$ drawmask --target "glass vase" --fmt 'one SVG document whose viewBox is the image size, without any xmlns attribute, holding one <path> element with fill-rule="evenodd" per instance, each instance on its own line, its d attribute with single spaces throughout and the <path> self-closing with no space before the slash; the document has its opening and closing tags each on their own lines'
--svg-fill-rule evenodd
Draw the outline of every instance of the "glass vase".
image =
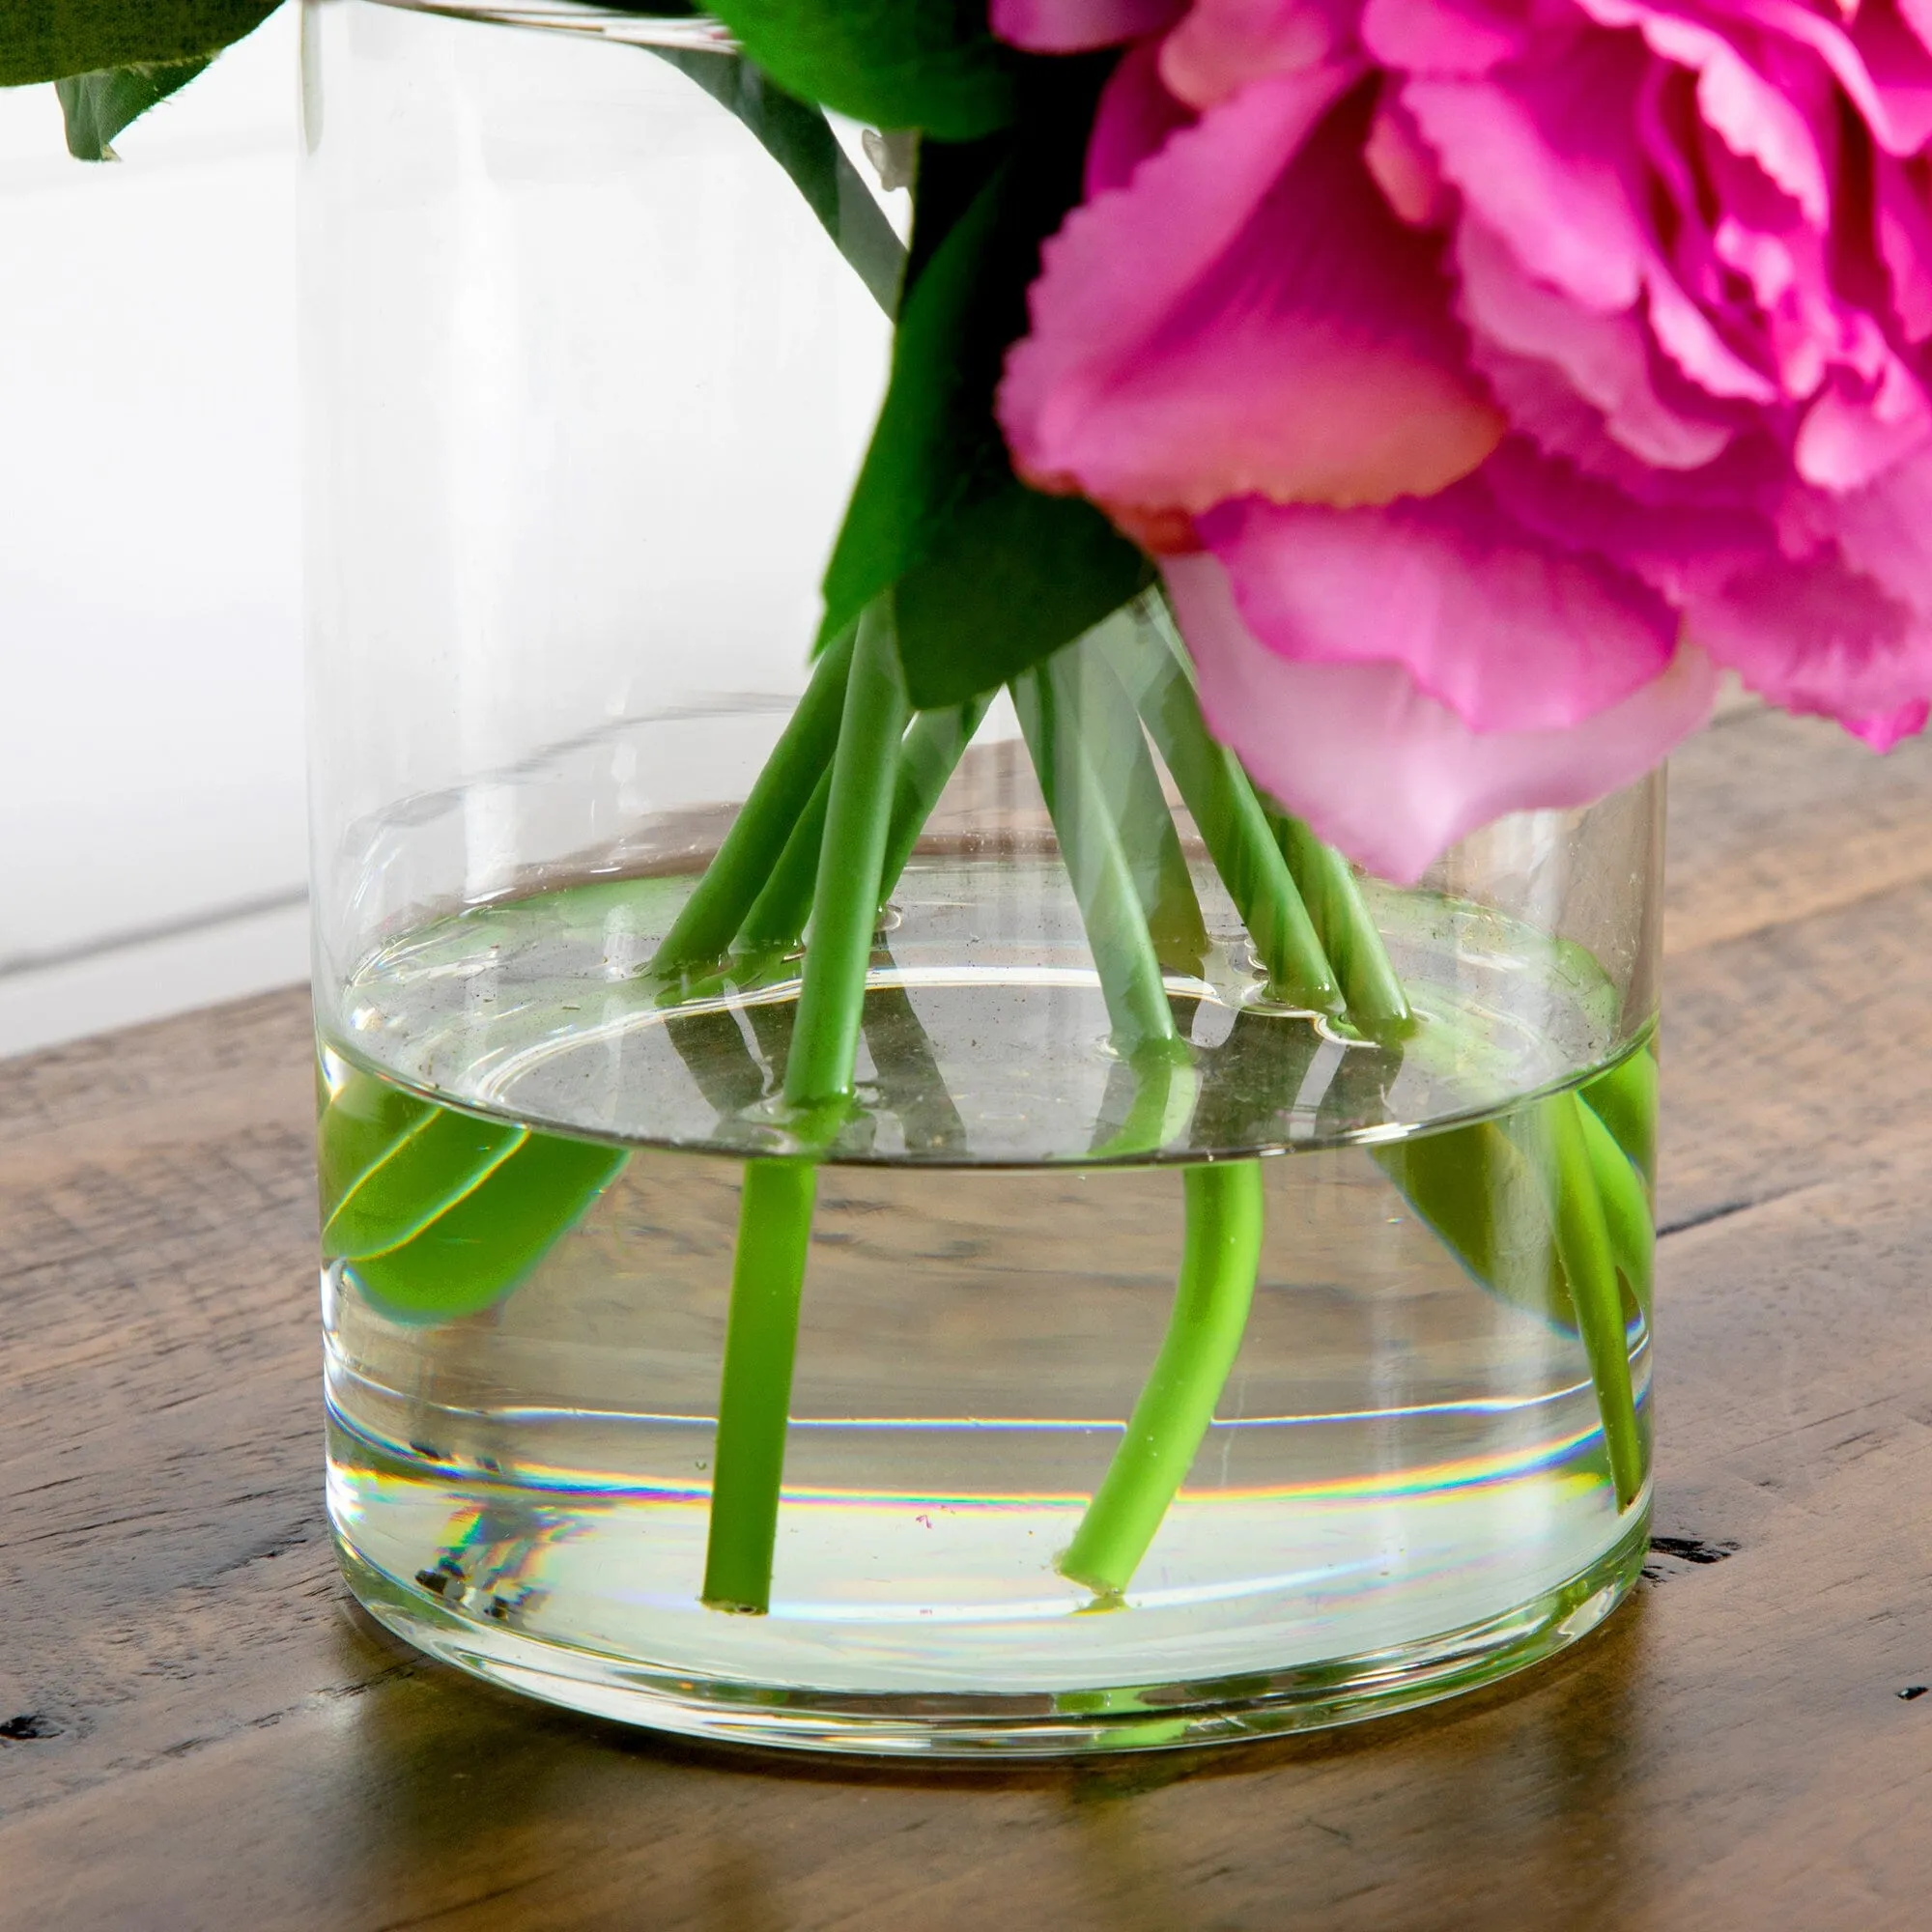
<svg viewBox="0 0 1932 1932">
<path fill-rule="evenodd" d="M 1333 965 L 1333 999 L 1291 998 L 1147 693 L 1179 662 L 1158 598 L 1144 599 L 983 706 L 914 719 L 902 757 L 944 752 L 871 939 L 853 1105 L 810 1133 L 781 1097 L 800 992 L 799 906 L 706 976 L 658 970 L 701 875 L 822 693 L 818 583 L 884 388 L 909 158 L 897 142 L 776 97 L 712 24 L 588 8 L 306 0 L 304 74 L 316 994 L 330 1515 L 351 1586 L 375 1616 L 422 1649 L 496 1682 L 609 1718 L 752 1744 L 941 1756 L 1172 1747 L 1330 1724 L 1439 1698 L 1542 1658 L 1594 1627 L 1633 1583 L 1646 1548 L 1660 778 L 1581 812 L 1520 815 L 1465 841 L 1410 890 L 1363 879 L 1259 801 Z M 1124 1052 L 1096 959 L 1076 821 L 1041 733 L 1050 710 L 1087 721 L 1102 818 L 1157 832 L 1119 843 L 1148 906 L 1172 1052 Z M 758 1241 L 809 1227 L 797 1307 L 776 1322 L 753 1305 Z M 721 1450 L 748 1468 L 766 1457 L 765 1509 L 713 1490 Z"/>
</svg>

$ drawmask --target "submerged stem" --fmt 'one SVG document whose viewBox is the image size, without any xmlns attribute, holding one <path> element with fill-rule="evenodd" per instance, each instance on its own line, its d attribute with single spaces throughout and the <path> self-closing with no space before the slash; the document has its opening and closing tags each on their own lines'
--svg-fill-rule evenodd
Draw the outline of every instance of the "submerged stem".
<svg viewBox="0 0 1932 1932">
<path fill-rule="evenodd" d="M 1107 1598 L 1123 1594 L 1193 1462 L 1240 1347 L 1256 1282 L 1264 1224 L 1262 1171 L 1258 1160 L 1191 1166 L 1184 1174 L 1186 1235 L 1174 1309 L 1159 1354 L 1126 1425 L 1124 1437 L 1059 1566 L 1062 1574 Z"/>
<path fill-rule="evenodd" d="M 1547 1152 L 1533 1163 L 1545 1186 L 1557 1253 L 1567 1279 L 1597 1396 L 1613 1484 L 1620 1510 L 1633 1504 L 1643 1484 L 1643 1458 L 1631 1383 L 1627 1331 L 1605 1210 L 1593 1169 L 1580 1102 L 1573 1093 L 1554 1096 L 1533 1112 L 1528 1130 L 1546 1143 Z"/>
<path fill-rule="evenodd" d="M 762 1615 L 768 1608 L 800 1306 L 815 1197 L 816 1166 L 808 1160 L 755 1160 L 746 1163 L 724 1362 L 702 1601 L 712 1608 Z"/>
<path fill-rule="evenodd" d="M 860 622 L 833 753 L 811 929 L 781 1090 L 808 1141 L 829 1139 L 850 1096 L 906 705 L 888 604 L 870 606 Z M 768 1607 L 799 1311 L 815 1198 L 816 1168 L 810 1156 L 747 1163 L 721 1393 L 703 1601 L 715 1607 L 761 1615 Z"/>
</svg>

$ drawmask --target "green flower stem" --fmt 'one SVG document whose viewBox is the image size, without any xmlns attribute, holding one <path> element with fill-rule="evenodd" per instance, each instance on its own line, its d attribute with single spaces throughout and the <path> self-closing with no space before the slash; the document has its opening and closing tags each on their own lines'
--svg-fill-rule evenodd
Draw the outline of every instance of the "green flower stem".
<svg viewBox="0 0 1932 1932">
<path fill-rule="evenodd" d="M 834 753 L 812 922 L 783 1079 L 783 1096 L 807 1140 L 828 1140 L 849 1103 L 906 707 L 888 604 L 870 606 L 860 621 Z M 800 1302 L 815 1199 L 816 1168 L 810 1156 L 747 1163 L 721 1391 L 703 1599 L 712 1607 L 757 1615 L 768 1609 Z"/>
<path fill-rule="evenodd" d="M 1124 1593 L 1196 1456 L 1240 1347 L 1257 1277 L 1264 1224 L 1262 1171 L 1257 1160 L 1193 1166 L 1185 1171 L 1186 1237 L 1172 1319 L 1155 1364 L 1127 1423 L 1124 1437 L 1059 1566 L 1063 1575 L 1108 1598 Z"/>
<path fill-rule="evenodd" d="M 1629 1055 L 1607 1071 L 1585 1083 L 1580 1095 L 1606 1126 L 1628 1157 L 1648 1182 L 1654 1179 L 1659 1069 L 1653 1040 Z"/>
<path fill-rule="evenodd" d="M 1618 1272 L 1627 1283 L 1636 1308 L 1648 1321 L 1651 1313 L 1655 1234 L 1651 1208 L 1642 1180 L 1613 1134 L 1587 1103 L 1577 1108 L 1592 1174 L 1603 1209 L 1611 1258 Z"/>
<path fill-rule="evenodd" d="M 827 765 L 765 883 L 747 913 L 734 941 L 734 952 L 743 956 L 781 954 L 796 947 L 809 922 L 819 865 L 831 792 L 832 771 Z"/>
<path fill-rule="evenodd" d="M 795 1109 L 849 1100 L 880 897 L 880 888 L 907 708 L 889 611 L 883 599 L 861 617 L 833 763 L 827 813 L 795 1026 L 783 1080 L 783 1099 Z"/>
<path fill-rule="evenodd" d="M 1116 817 L 1089 761 L 1075 719 L 1065 714 L 1060 692 L 1041 669 L 1034 669 L 1014 681 L 1010 690 L 1055 829 L 1099 977 L 1117 1049 L 1131 1061 L 1150 1046 L 1180 1053 L 1181 1047 L 1139 893 L 1122 844 Z"/>
<path fill-rule="evenodd" d="M 658 948 L 647 970 L 664 979 L 712 965 L 723 957 L 781 853 L 832 756 L 838 737 L 856 639 L 849 633 L 831 643 L 821 655 L 806 692 L 718 851 Z"/>
<path fill-rule="evenodd" d="M 932 810 L 984 717 L 991 695 L 918 714 L 902 744 L 890 825 L 881 871 L 880 904 L 893 893 Z"/>
<path fill-rule="evenodd" d="M 768 1608 L 801 1297 L 810 1235 L 817 1171 L 813 1161 L 753 1160 L 746 1164 L 725 1344 L 702 1601 L 714 1609 L 764 1615 Z"/>
<path fill-rule="evenodd" d="M 1107 1093 L 1091 1149 L 1094 1159 L 1121 1160 L 1157 1152 L 1186 1127 L 1198 1098 L 1201 1084 L 1190 1055 L 1178 1041 L 1155 1043 L 1110 1072 Z M 1123 1107 L 1116 1105 L 1113 1094 L 1124 1084 L 1129 1097 Z"/>
<path fill-rule="evenodd" d="M 1337 977 L 1350 1021 L 1365 1034 L 1383 1038 L 1407 1033 L 1415 1024 L 1407 998 L 1365 902 L 1351 867 L 1338 851 L 1320 840 L 1304 823 L 1275 809 L 1263 809 Z"/>
<path fill-rule="evenodd" d="M 1253 788 L 1236 758 L 1209 734 L 1191 682 L 1174 654 L 1137 625 L 1133 634 L 1118 626 L 1110 636 L 1111 654 L 1235 903 L 1278 999 L 1321 1011 L 1337 1011 L 1342 996 L 1320 936 Z"/>
<path fill-rule="evenodd" d="M 1105 651 L 1095 642 L 1118 625 L 1112 622 L 1052 659 L 1046 668 L 1059 715 L 1079 721 L 1078 740 L 1108 810 L 1143 907 L 1155 954 L 1164 967 L 1190 974 L 1200 973 L 1209 945 L 1206 925 L 1171 811 L 1129 693 Z"/>
<path fill-rule="evenodd" d="M 1643 1456 L 1631 1381 L 1625 1319 L 1603 1201 L 1598 1189 L 1583 1120 L 1585 1110 L 1573 1093 L 1544 1102 L 1521 1127 L 1547 1143 L 1547 1156 L 1531 1161 L 1543 1182 L 1558 1255 L 1569 1285 L 1599 1404 L 1612 1479 L 1620 1509 L 1630 1507 L 1640 1491 L 1643 1477 Z"/>
<path fill-rule="evenodd" d="M 985 713 L 986 698 L 919 714 L 903 739 L 881 878 L 881 904 L 891 895 L 936 802 Z M 831 770 L 827 767 L 737 934 L 734 950 L 746 957 L 786 952 L 796 946 L 810 920 L 831 792 Z"/>
<path fill-rule="evenodd" d="M 1192 1167 L 1185 1172 L 1186 1228 L 1174 1315 L 1155 1365 L 1129 1419 L 1125 1435 L 1059 1567 L 1063 1574 L 1108 1599 L 1123 1594 L 1195 1457 L 1240 1345 L 1258 1271 L 1263 1224 L 1261 1169 L 1253 1160 Z M 1168 1109 L 1172 1084 L 1160 1078 L 1162 1059 L 1179 1064 L 1185 1052 L 1174 1027 L 1147 922 L 1100 783 L 1086 753 L 1076 692 L 1037 671 L 1014 682 L 1014 697 L 1085 923 L 1116 1037 L 1141 1080 L 1125 1132 L 1139 1141 Z"/>
</svg>

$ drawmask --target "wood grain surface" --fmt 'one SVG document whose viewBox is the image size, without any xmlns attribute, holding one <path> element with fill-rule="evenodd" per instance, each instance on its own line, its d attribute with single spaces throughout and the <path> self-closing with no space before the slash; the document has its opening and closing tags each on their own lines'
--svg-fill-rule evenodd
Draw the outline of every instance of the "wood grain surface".
<svg viewBox="0 0 1932 1932">
<path fill-rule="evenodd" d="M 1878 1928 L 1932 1925 L 1932 746 L 1875 759 L 1828 727 L 1736 711 L 1678 758 L 1673 779 L 1660 1335 L 1660 1497 L 1653 1575 L 1619 1616 L 1554 1664 L 1472 1698 L 1366 1729 L 1233 1750 L 1000 1773 L 807 1764 L 661 1742 L 513 1701 L 412 1658 L 372 1630 L 336 1580 L 323 1521 L 307 1024 L 301 998 L 281 994 L 0 1065 L 0 1926 L 48 1928 L 633 1928 L 1192 1932 L 1192 1928 Z"/>
</svg>

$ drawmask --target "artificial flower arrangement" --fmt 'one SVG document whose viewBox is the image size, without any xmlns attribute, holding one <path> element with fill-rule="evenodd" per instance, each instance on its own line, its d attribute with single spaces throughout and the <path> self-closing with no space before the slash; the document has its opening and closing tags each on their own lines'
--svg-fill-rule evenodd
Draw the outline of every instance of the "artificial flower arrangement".
<svg viewBox="0 0 1932 1932">
<path fill-rule="evenodd" d="M 995 692 L 1012 695 L 1136 1097 L 1101 1155 L 1154 1151 L 1192 1063 L 1162 980 L 1193 904 L 1155 753 L 1238 913 L 1274 1001 L 1357 1039 L 1399 1043 L 1416 1025 L 1352 868 L 1410 883 L 1455 840 L 1509 811 L 1585 805 L 1640 777 L 1708 716 L 1722 670 L 1779 706 L 1832 718 L 1880 750 L 1925 724 L 1932 678 L 1932 12 L 1903 0 L 720 0 L 715 55 L 674 55 L 766 144 L 896 326 L 889 389 L 831 558 L 812 681 L 755 787 L 647 968 L 667 1008 L 789 972 L 801 981 L 781 1093 L 783 1151 L 746 1163 L 702 1599 L 725 1611 L 768 1606 L 794 1347 L 820 1160 L 848 1121 L 874 923 Z M 1512 1253 L 1481 1205 L 1498 1165 L 1533 1175 L 1547 1218 L 1544 1295 L 1585 1344 L 1617 1502 L 1635 1502 L 1644 1462 L 1625 1344 L 1626 1306 L 1649 1300 L 1652 1061 L 1641 1053 L 1518 1121 L 1441 1134 L 1378 1155 L 1415 1209 L 1479 1281 L 1507 1293 Z M 1102 1602 L 1122 1601 L 1207 1429 L 1242 1336 L 1262 1239 L 1259 1164 L 1233 1157 L 1185 1165 L 1186 1244 L 1172 1325 L 1112 1463 L 1059 1567 Z M 35 0 L 0 24 L 0 84 L 58 80 L 74 153 L 100 159 L 116 132 L 273 10 L 262 0 Z M 325 1204 L 335 1237 L 401 1320 L 438 1321 L 505 1294 L 610 1177 L 608 1151 L 526 1185 L 513 1267 L 435 1268 L 384 1221 L 384 1176 L 421 1120 L 344 1110 L 324 1123 Z M 827 112 L 883 130 L 912 160 L 911 244 L 838 195 Z"/>
</svg>

